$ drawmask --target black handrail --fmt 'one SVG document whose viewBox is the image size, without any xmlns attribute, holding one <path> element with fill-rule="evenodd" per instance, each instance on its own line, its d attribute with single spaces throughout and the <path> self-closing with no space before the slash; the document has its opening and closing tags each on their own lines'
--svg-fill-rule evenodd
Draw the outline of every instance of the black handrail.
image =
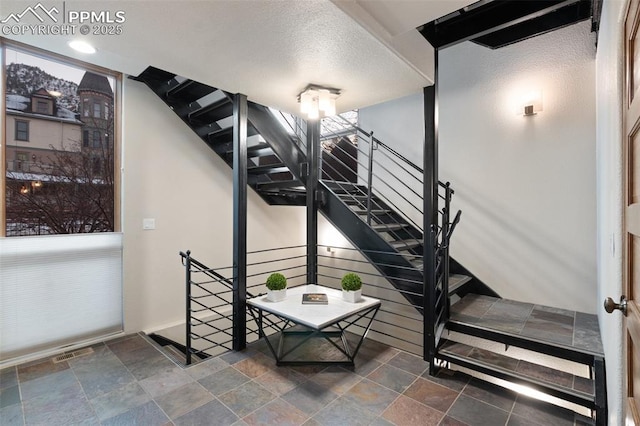
<svg viewBox="0 0 640 426">
<path fill-rule="evenodd" d="M 345 123 L 346 123 L 347 127 L 351 127 L 358 132 L 362 133 L 365 137 L 372 137 L 373 142 L 384 148 L 404 162 L 412 168 L 421 174 L 423 174 L 424 170 L 383 142 L 376 138 L 372 136 L 374 132 L 368 132 L 360 127 L 352 124 L 352 123 L 338 115 L 339 118 Z M 440 181 L 438 182 L 440 187 L 446 188 L 446 184 Z M 451 195 L 455 193 L 452 189 Z"/>
<path fill-rule="evenodd" d="M 186 305 L 185 315 L 186 319 L 185 353 L 187 365 L 191 364 L 193 354 L 205 353 L 211 349 L 217 348 L 232 349 L 226 345 L 233 340 L 221 342 L 212 340 L 210 337 L 216 334 L 222 334 L 233 337 L 234 329 L 230 328 L 221 328 L 214 324 L 221 319 L 233 319 L 233 313 L 228 313 L 224 307 L 231 305 L 232 301 L 228 299 L 228 295 L 233 292 L 233 281 L 216 271 L 235 269 L 231 267 L 227 267 L 212 269 L 191 256 L 191 251 L 181 252 L 181 262 L 185 269 Z M 306 266 L 298 264 L 292 266 L 288 262 L 305 258 L 306 255 L 294 255 L 290 255 L 269 260 L 259 260 L 247 264 L 248 267 L 256 267 L 261 268 L 265 265 L 284 262 L 280 267 L 247 275 L 247 278 L 257 277 L 278 271 L 283 271 L 296 269 Z M 302 248 L 307 246 L 300 245 L 246 252 L 248 255 Z M 206 348 L 193 349 L 193 340 L 200 340 L 211 344 Z M 203 312 L 214 314 L 213 319 L 208 320 L 202 317 Z M 206 326 L 205 333 L 195 331 L 193 327 L 202 326 Z M 203 280 L 194 279 L 192 275 L 198 273 L 202 273 Z M 306 274 L 286 276 L 290 280 L 305 276 Z M 246 291 L 247 298 L 258 297 L 249 291 Z M 251 329 L 251 333 L 257 333 Z"/>
<path fill-rule="evenodd" d="M 216 272 L 212 269 L 207 267 L 207 266 L 200 262 L 190 256 L 190 250 L 185 253 L 181 251 L 179 254 L 182 258 L 182 263 L 185 267 L 188 260 L 191 264 L 195 264 L 200 270 L 200 271 L 213 278 L 217 278 L 220 281 L 226 283 L 228 287 L 233 288 L 233 282 L 229 279 Z"/>
</svg>

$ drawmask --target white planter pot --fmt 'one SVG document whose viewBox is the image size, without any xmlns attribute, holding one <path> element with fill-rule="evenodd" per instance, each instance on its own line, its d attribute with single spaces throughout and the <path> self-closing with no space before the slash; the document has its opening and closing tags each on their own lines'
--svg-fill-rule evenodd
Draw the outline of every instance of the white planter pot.
<svg viewBox="0 0 640 426">
<path fill-rule="evenodd" d="M 278 302 L 283 301 L 286 297 L 286 287 L 285 289 L 279 290 L 268 290 L 267 295 L 267 300 L 271 301 L 272 302 Z"/>
<path fill-rule="evenodd" d="M 359 302 L 362 298 L 362 289 L 355 291 L 347 291 L 343 290 L 342 292 L 342 296 L 343 300 L 351 303 L 355 303 Z"/>
</svg>

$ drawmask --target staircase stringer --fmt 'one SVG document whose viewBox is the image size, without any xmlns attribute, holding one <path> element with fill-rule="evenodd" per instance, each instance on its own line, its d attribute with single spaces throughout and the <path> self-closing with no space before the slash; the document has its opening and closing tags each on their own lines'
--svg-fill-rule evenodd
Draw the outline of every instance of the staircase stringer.
<svg viewBox="0 0 640 426">
<path fill-rule="evenodd" d="M 415 268 L 383 239 L 379 233 L 374 230 L 362 220 L 329 189 L 323 181 L 319 184 L 324 195 L 324 201 L 320 207 L 320 211 L 327 220 L 335 226 L 351 243 L 417 310 L 422 314 L 422 274 Z"/>
</svg>

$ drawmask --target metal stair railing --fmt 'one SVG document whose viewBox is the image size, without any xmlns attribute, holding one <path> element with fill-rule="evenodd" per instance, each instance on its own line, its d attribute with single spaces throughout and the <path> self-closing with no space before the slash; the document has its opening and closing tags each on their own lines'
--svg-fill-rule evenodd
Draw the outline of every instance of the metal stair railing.
<svg viewBox="0 0 640 426">
<path fill-rule="evenodd" d="M 195 354 L 213 355 L 207 351 L 223 349 L 232 351 L 233 335 L 233 279 L 224 275 L 233 275 L 234 267 L 210 268 L 191 256 L 191 252 L 180 252 L 182 264 L 185 268 L 186 308 L 185 348 L 186 364 L 190 365 Z M 258 296 L 266 293 L 265 281 L 270 273 L 279 272 L 285 274 L 289 286 L 304 284 L 306 276 L 306 245 L 300 245 L 247 252 L 247 298 Z M 249 341 L 259 339 L 257 326 L 249 320 L 246 325 L 246 335 Z M 275 331 L 280 320 L 270 319 L 272 327 L 264 327 L 268 331 Z"/>
<path fill-rule="evenodd" d="M 343 131 L 338 132 L 324 131 L 323 146 L 325 153 L 332 161 L 323 162 L 323 180 L 330 182 L 333 188 L 338 188 L 347 195 L 343 195 L 343 201 L 357 205 L 366 210 L 366 223 L 371 227 L 373 213 L 377 208 L 376 221 L 386 223 L 387 230 L 382 229 L 394 239 L 407 238 L 406 232 L 403 236 L 397 231 L 392 230 L 408 224 L 417 232 L 410 239 L 432 246 L 436 256 L 430 259 L 422 259 L 422 274 L 431 270 L 433 275 L 425 280 L 434 284 L 424 289 L 425 340 L 424 355 L 426 360 L 434 360 L 437 344 L 449 315 L 450 306 L 449 291 L 449 248 L 451 236 L 460 218 L 462 212 L 458 211 L 452 221 L 451 214 L 451 201 L 454 192 L 449 183 L 438 182 L 438 223 L 426 233 L 423 227 L 423 196 L 412 188 L 423 188 L 423 169 L 419 167 L 365 130 L 337 116 L 323 119 L 327 122 L 337 122 L 352 132 Z M 339 157 L 346 158 L 357 167 L 357 181 L 347 185 L 345 175 L 334 165 L 347 166 Z M 336 141 L 350 140 L 357 148 L 355 157 L 344 150 Z M 394 212 L 386 212 L 379 208 L 383 203 L 391 208 Z M 416 259 L 404 258 L 412 263 Z M 431 267 L 427 268 L 426 262 L 431 262 Z M 381 201 L 376 202 L 374 196 Z"/>
<path fill-rule="evenodd" d="M 306 121 L 303 120 L 296 116 L 273 108 L 269 108 L 272 113 L 280 123 L 293 137 L 294 141 L 303 152 L 306 152 Z"/>
<path fill-rule="evenodd" d="M 373 136 L 373 132 L 367 132 L 339 116 L 324 118 L 322 122 L 337 123 L 350 131 L 333 132 L 323 123 L 323 153 L 336 163 L 344 167 L 349 167 L 333 151 L 337 149 L 343 158 L 347 158 L 357 165 L 358 182 L 349 182 L 356 185 L 347 185 L 345 175 L 329 162 L 323 162 L 323 180 L 331 183 L 351 196 L 349 201 L 366 210 L 366 222 L 371 225 L 372 210 L 381 210 L 379 205 L 372 198 L 377 197 L 391 208 L 409 224 L 422 234 L 423 198 L 421 193 L 416 192 L 412 183 L 419 189 L 423 186 L 423 169 L 416 165 L 393 149 Z M 454 192 L 448 183 L 439 182 L 439 199 L 444 202 L 439 211 L 438 239 L 440 244 L 445 242 L 442 231 L 444 213 L 449 209 L 452 196 Z M 355 157 L 340 147 L 337 143 L 328 141 L 337 139 L 344 140 L 349 139 L 357 148 L 357 156 Z M 384 222 L 388 225 L 402 225 L 392 214 L 387 212 L 384 216 Z M 366 141 L 368 146 L 366 151 L 361 146 L 360 141 Z M 393 236 L 399 237 L 396 232 L 390 231 Z M 382 170 L 383 176 L 373 169 Z"/>
<path fill-rule="evenodd" d="M 233 340 L 232 326 L 227 325 L 233 322 L 233 314 L 227 309 L 233 302 L 233 284 L 232 280 L 223 276 L 219 271 L 232 268 L 219 268 L 215 270 L 208 267 L 191 256 L 191 252 L 180 252 L 185 272 L 186 302 L 186 328 L 185 332 L 186 364 L 190 365 L 192 361 L 192 355 L 219 347 L 232 351 L 231 344 Z M 203 341 L 205 346 L 194 349 L 193 340 Z M 195 332 L 195 328 L 205 330 L 201 332 Z"/>
</svg>

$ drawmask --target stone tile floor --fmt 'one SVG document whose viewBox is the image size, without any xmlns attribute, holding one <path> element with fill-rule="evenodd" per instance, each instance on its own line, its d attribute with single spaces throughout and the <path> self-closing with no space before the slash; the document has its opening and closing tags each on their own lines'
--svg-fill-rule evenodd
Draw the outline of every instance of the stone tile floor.
<svg viewBox="0 0 640 426">
<path fill-rule="evenodd" d="M 175 363 L 144 335 L 131 335 L 92 346 L 94 353 L 58 363 L 47 359 L 0 370 L 0 425 L 17 425 L 377 425 L 556 425 L 574 425 L 574 415 L 570 411 L 537 401 L 460 373 L 448 374 L 445 370 L 437 377 L 429 377 L 427 370 L 428 364 L 419 357 L 370 340 L 365 341 L 354 368 L 331 366 L 277 367 L 261 341 L 240 352 L 230 352 L 186 368 Z"/>
</svg>

